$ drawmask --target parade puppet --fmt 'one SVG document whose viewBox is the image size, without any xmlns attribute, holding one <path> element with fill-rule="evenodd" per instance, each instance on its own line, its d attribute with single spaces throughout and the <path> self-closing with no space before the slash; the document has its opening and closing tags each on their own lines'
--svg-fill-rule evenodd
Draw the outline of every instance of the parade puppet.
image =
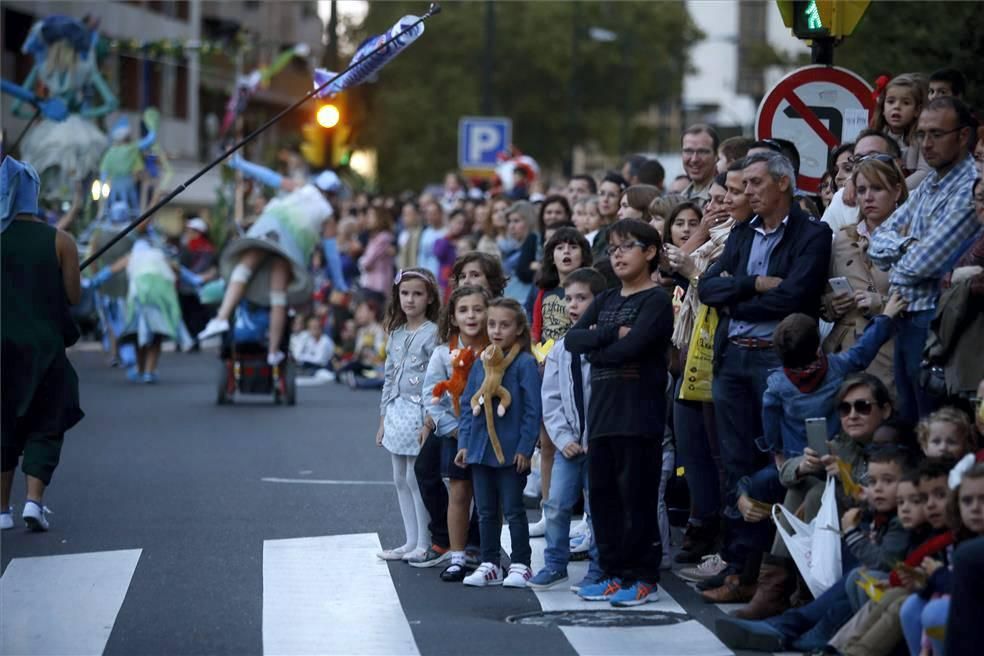
<svg viewBox="0 0 984 656">
<path fill-rule="evenodd" d="M 254 304 L 270 308 L 269 364 L 277 366 L 285 357 L 279 346 L 285 330 L 287 305 L 308 302 L 313 291 L 313 281 L 308 265 L 314 249 L 320 242 L 323 224 L 334 214 L 329 200 L 342 189 L 341 181 L 333 171 L 324 171 L 309 182 L 301 186 L 271 170 L 239 158 L 228 161 L 229 166 L 249 177 L 268 186 L 286 192 L 270 201 L 245 235 L 226 248 L 220 261 L 220 270 L 228 282 L 223 299 L 217 314 L 199 335 L 200 340 L 227 332 L 233 311 L 244 298 Z"/>
<path fill-rule="evenodd" d="M 71 198 L 72 190 L 96 172 L 100 158 L 107 145 L 107 138 L 92 120 L 116 110 L 118 101 L 99 72 L 95 49 L 98 35 L 95 22 L 87 18 L 81 21 L 65 16 L 51 16 L 35 23 L 22 47 L 22 52 L 32 54 L 35 63 L 21 86 L 5 81 L 4 91 L 16 97 L 11 108 L 15 116 L 33 121 L 20 143 L 22 159 L 32 164 L 41 177 L 43 199 L 50 205 Z"/>
</svg>

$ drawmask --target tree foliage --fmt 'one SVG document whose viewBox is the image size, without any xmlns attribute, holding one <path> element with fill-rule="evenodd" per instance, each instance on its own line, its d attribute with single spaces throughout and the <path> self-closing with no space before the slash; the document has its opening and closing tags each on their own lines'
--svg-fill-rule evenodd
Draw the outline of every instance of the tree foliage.
<svg viewBox="0 0 984 656">
<path fill-rule="evenodd" d="M 492 113 L 513 119 L 513 144 L 547 166 L 560 166 L 574 144 L 595 141 L 611 152 L 619 146 L 619 118 L 623 111 L 634 113 L 654 104 L 678 101 L 689 49 L 700 37 L 682 2 L 536 2 L 494 2 L 494 59 L 492 67 Z M 388 189 L 415 188 L 439 178 L 443 171 L 456 168 L 458 118 L 481 114 L 486 2 L 447 2 L 442 13 L 428 22 L 424 36 L 382 71 L 377 83 L 349 92 L 357 143 L 378 150 L 380 178 Z M 384 31 L 405 14 L 420 14 L 427 5 L 419 2 L 372 2 L 360 35 L 366 36 Z M 601 27 L 619 35 L 615 42 L 603 43 L 588 39 L 588 27 Z M 628 147 L 640 142 L 638 130 L 627 131 Z"/>
<path fill-rule="evenodd" d="M 922 72 L 928 75 L 939 68 L 950 67 L 960 70 L 967 78 L 968 86 L 967 100 L 979 113 L 984 107 L 984 12 L 984 2 L 901 2 L 880 0 L 872 2 L 853 34 L 835 49 L 835 65 L 849 68 L 871 82 L 881 74 L 896 75 L 909 72 Z"/>
</svg>

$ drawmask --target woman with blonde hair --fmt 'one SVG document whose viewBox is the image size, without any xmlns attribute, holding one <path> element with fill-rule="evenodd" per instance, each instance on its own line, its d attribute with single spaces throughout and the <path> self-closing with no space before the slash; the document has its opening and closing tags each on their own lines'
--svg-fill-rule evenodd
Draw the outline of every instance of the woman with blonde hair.
<svg viewBox="0 0 984 656">
<path fill-rule="evenodd" d="M 848 350 L 865 330 L 871 318 L 880 314 L 889 295 L 889 275 L 874 266 L 867 253 L 870 236 L 908 196 L 905 178 L 890 155 L 875 154 L 861 158 L 854 167 L 852 177 L 856 192 L 859 215 L 857 224 L 843 227 L 835 236 L 832 251 L 829 279 L 843 278 L 851 289 L 829 287 L 822 299 L 824 318 L 834 323 L 834 327 L 823 343 L 825 353 L 836 353 Z M 891 340 L 882 346 L 878 355 L 867 371 L 882 380 L 894 394 L 893 355 L 894 344 Z"/>
</svg>

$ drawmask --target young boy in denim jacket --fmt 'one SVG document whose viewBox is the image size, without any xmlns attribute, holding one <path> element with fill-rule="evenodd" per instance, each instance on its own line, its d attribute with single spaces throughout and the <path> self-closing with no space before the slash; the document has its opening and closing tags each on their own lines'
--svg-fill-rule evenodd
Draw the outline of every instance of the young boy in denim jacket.
<svg viewBox="0 0 984 656">
<path fill-rule="evenodd" d="M 566 351 L 563 338 L 554 344 L 546 359 L 541 391 L 544 423 L 547 434 L 560 455 L 554 462 L 548 500 L 544 505 L 546 532 L 545 566 L 527 584 L 533 589 L 546 589 L 566 581 L 569 558 L 569 536 L 571 512 L 580 492 L 587 491 L 587 427 L 586 412 L 590 396 L 590 366 L 586 359 Z M 566 309 L 573 325 L 591 304 L 595 296 L 608 288 L 604 276 L 594 269 L 582 268 L 569 274 L 564 283 Z M 592 583 L 600 579 L 601 572 L 597 565 L 597 548 L 591 546 L 591 566 L 585 580 Z"/>
</svg>

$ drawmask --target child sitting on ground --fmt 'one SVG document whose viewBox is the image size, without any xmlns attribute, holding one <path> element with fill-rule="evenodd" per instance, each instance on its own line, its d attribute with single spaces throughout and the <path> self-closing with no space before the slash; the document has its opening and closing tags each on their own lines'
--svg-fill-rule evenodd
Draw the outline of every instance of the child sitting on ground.
<svg viewBox="0 0 984 656">
<path fill-rule="evenodd" d="M 364 389 L 381 389 L 383 384 L 383 366 L 385 362 L 386 344 L 386 333 L 381 322 L 382 304 L 372 298 L 364 298 L 356 306 L 354 318 L 357 327 L 353 359 L 343 367 L 339 381 L 353 388 Z"/>
<path fill-rule="evenodd" d="M 293 336 L 291 340 L 291 354 L 303 372 L 312 374 L 320 370 L 328 370 L 334 349 L 334 343 L 323 331 L 321 320 L 315 316 L 306 319 L 306 329 Z"/>
</svg>

